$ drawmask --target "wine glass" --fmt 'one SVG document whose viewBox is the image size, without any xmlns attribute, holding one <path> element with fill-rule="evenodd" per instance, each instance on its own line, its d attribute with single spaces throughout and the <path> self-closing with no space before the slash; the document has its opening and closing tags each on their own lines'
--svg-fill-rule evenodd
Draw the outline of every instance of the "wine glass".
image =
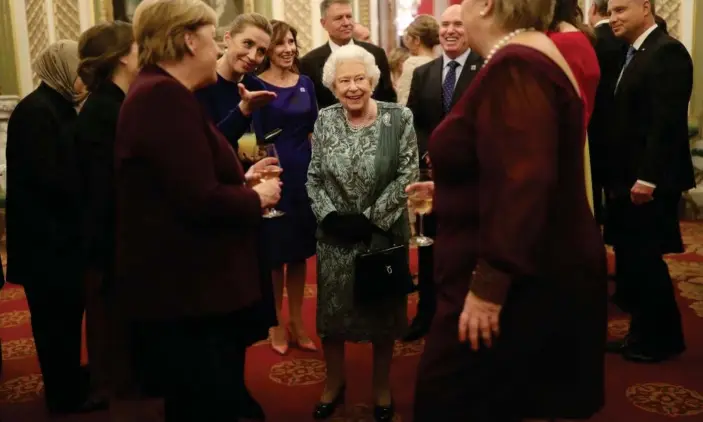
<svg viewBox="0 0 703 422">
<path fill-rule="evenodd" d="M 273 143 L 265 143 L 255 145 L 254 154 L 252 160 L 254 162 L 258 162 L 265 158 L 272 157 L 278 159 L 277 149 Z M 279 179 L 283 169 L 279 166 L 275 166 L 268 166 L 258 171 L 260 177 L 260 181 L 267 181 L 273 179 Z M 265 218 L 274 218 L 284 216 L 285 212 L 272 208 L 267 208 L 262 216 Z"/>
<path fill-rule="evenodd" d="M 410 206 L 418 215 L 418 233 L 410 240 L 412 244 L 419 247 L 423 247 L 432 245 L 435 242 L 430 238 L 424 235 L 423 219 L 424 215 L 429 214 L 432 209 L 433 200 L 432 193 L 426 189 L 417 189 L 410 193 L 408 197 Z M 431 173 L 429 169 L 421 169 L 419 182 L 431 181 Z"/>
</svg>

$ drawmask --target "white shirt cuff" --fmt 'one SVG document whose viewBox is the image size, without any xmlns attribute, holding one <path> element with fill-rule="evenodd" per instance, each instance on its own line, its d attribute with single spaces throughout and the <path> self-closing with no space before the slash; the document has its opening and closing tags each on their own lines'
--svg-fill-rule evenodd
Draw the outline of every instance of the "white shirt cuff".
<svg viewBox="0 0 703 422">
<path fill-rule="evenodd" d="M 637 180 L 637 183 L 653 188 L 656 188 L 656 185 L 652 183 L 641 180 Z"/>
</svg>

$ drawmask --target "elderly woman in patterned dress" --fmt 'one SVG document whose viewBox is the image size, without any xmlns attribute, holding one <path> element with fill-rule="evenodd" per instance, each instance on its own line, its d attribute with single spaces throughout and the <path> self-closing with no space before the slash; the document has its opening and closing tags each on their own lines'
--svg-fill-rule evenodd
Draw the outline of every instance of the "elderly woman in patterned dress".
<svg viewBox="0 0 703 422">
<path fill-rule="evenodd" d="M 380 73 L 373 56 L 361 47 L 350 45 L 337 49 L 328 59 L 323 70 L 323 84 L 333 92 L 340 103 L 321 110 L 314 128 L 312 158 L 308 173 L 307 190 L 319 225 L 317 250 L 318 278 L 317 331 L 322 339 L 327 367 L 327 382 L 320 401 L 315 408 L 314 417 L 319 420 L 329 418 L 344 398 L 344 347 L 346 341 L 373 343 L 374 362 L 373 387 L 375 403 L 374 415 L 377 421 L 391 421 L 394 413 L 389 383 L 389 374 L 394 341 L 402 335 L 406 326 L 406 298 L 402 295 L 386 299 L 374 306 L 356 306 L 354 302 L 354 259 L 359 252 L 366 251 L 369 244 L 374 248 L 383 246 L 380 241 L 385 237 L 371 234 L 384 230 L 396 244 L 407 244 L 409 236 L 404 185 L 418 178 L 418 152 L 411 111 L 403 106 L 372 100 L 371 95 L 378 82 Z"/>
</svg>

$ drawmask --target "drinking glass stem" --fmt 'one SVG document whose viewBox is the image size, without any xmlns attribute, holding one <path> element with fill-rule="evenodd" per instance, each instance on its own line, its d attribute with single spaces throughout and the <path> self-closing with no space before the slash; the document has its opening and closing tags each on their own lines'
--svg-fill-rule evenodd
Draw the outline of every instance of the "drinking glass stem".
<svg viewBox="0 0 703 422">
<path fill-rule="evenodd" d="M 418 217 L 419 229 L 418 231 L 419 237 L 424 237 L 424 228 L 423 219 L 424 215 L 423 214 L 419 214 Z"/>
</svg>

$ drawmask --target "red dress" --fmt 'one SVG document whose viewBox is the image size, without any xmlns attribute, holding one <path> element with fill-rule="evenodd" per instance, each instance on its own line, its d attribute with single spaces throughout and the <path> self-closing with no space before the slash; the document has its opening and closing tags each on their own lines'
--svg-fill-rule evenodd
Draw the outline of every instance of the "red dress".
<svg viewBox="0 0 703 422">
<path fill-rule="evenodd" d="M 435 280 L 438 289 L 436 313 L 418 371 L 414 422 L 453 421 L 500 422 L 531 418 L 588 418 L 604 404 L 604 353 L 607 321 L 606 306 L 606 263 L 603 243 L 587 202 L 583 177 L 584 125 L 583 104 L 566 75 L 550 58 L 527 46 L 510 45 L 501 49 L 476 77 L 470 88 L 432 135 L 429 145 L 436 187 L 435 208 L 439 226 L 435 245 Z M 473 352 L 468 344 L 458 343 L 458 320 L 469 288 L 480 297 L 502 304 L 501 333 L 492 348 Z"/>
<path fill-rule="evenodd" d="M 547 34 L 563 56 L 570 68 L 580 88 L 582 98 L 584 102 L 584 116 L 587 126 L 594 109 L 596 93 L 601 76 L 599 62 L 592 44 L 586 35 L 581 32 L 551 32 Z"/>
</svg>

